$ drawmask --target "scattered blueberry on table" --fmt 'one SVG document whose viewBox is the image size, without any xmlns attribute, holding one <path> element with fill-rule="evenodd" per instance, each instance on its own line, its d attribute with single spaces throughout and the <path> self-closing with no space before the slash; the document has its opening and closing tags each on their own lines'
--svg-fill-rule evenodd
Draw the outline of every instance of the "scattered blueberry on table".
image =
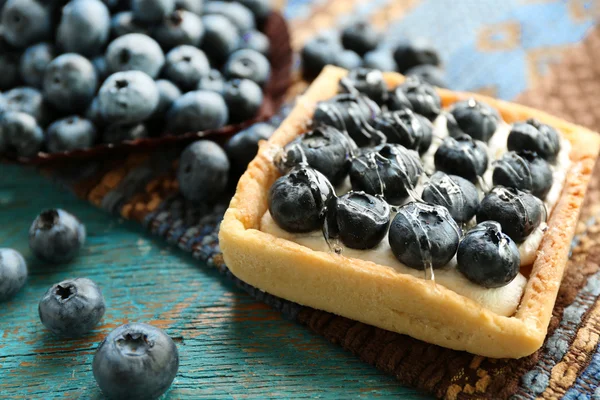
<svg viewBox="0 0 600 400">
<path fill-rule="evenodd" d="M 7 248 L 0 248 L 0 302 L 6 301 L 14 296 L 24 285 L 27 279 L 28 273 L 27 265 L 22 255 L 15 250 Z"/>
<path fill-rule="evenodd" d="M 78 253 L 85 241 L 86 235 L 85 227 L 75 216 L 61 209 L 49 209 L 42 212 L 33 222 L 29 230 L 29 246 L 33 253 L 39 258 L 45 261 L 53 263 L 65 263 L 71 261 Z"/>
</svg>

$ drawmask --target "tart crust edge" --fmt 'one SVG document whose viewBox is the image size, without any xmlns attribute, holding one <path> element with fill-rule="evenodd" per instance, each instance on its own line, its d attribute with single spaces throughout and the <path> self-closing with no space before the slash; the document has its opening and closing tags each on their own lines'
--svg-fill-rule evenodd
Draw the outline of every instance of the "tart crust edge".
<svg viewBox="0 0 600 400">
<path fill-rule="evenodd" d="M 269 188 L 280 175 L 273 162 L 274 152 L 305 131 L 312 117 L 316 104 L 337 94 L 339 81 L 348 71 L 328 65 L 297 102 L 292 111 L 268 142 L 261 143 L 259 152 L 238 183 L 236 192 L 221 224 L 219 239 L 225 262 L 233 274 L 245 282 L 275 296 L 449 348 L 495 358 L 519 358 L 535 352 L 543 343 L 567 261 L 579 214 L 600 146 L 600 135 L 538 110 L 476 94 L 438 89 L 444 107 L 457 101 L 473 97 L 497 109 L 508 123 L 533 117 L 558 129 L 572 144 L 570 156 L 572 162 L 563 191 L 548 221 L 548 227 L 541 244 L 518 309 L 514 316 L 506 317 L 493 313 L 471 300 L 432 282 L 406 275 L 391 272 L 388 268 L 367 261 L 316 251 L 260 231 L 260 220 L 268 208 L 267 199 Z M 383 73 L 389 88 L 404 82 L 404 77 L 396 73 Z"/>
</svg>

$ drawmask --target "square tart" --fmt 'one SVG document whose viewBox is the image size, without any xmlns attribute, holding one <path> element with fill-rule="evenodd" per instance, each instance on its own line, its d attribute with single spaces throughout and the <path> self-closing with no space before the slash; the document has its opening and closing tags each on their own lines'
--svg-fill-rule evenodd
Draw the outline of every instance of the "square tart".
<svg viewBox="0 0 600 400">
<path fill-rule="evenodd" d="M 338 95 L 338 81 L 348 73 L 344 69 L 328 66 L 297 101 L 295 107 L 268 142 L 262 142 L 258 153 L 238 183 L 237 190 L 221 224 L 219 239 L 225 262 L 235 276 L 258 289 L 288 300 L 445 347 L 494 358 L 519 358 L 532 354 L 543 344 L 557 294 L 565 269 L 579 214 L 600 146 L 600 136 L 594 132 L 531 108 L 475 94 L 438 89 L 444 107 L 469 98 L 475 98 L 498 110 L 505 122 L 509 123 L 534 118 L 557 129 L 571 144 L 570 158 L 571 162 L 562 193 L 547 222 L 548 226 L 530 271 L 520 271 L 529 277 L 515 315 L 507 317 L 492 312 L 472 300 L 431 281 L 400 273 L 374 263 L 329 252 L 315 251 L 291 241 L 260 231 L 261 219 L 268 209 L 268 192 L 275 180 L 281 176 L 273 161 L 273 149 L 282 147 L 307 130 L 317 103 Z M 383 73 L 388 88 L 394 88 L 405 80 L 398 73 Z"/>
</svg>

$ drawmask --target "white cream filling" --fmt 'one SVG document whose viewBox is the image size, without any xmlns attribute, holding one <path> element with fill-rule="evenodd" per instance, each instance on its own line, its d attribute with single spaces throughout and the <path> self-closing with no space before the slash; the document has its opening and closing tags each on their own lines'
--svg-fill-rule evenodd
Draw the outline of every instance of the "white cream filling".
<svg viewBox="0 0 600 400">
<path fill-rule="evenodd" d="M 465 297 L 472 299 L 483 307 L 500 315 L 507 316 L 513 315 L 519 304 L 527 280 L 521 273 L 509 284 L 499 288 L 485 288 L 466 279 L 455 267 L 455 257 L 447 266 L 435 270 L 435 282 Z M 342 249 L 340 256 L 330 250 L 320 231 L 303 234 L 295 234 L 287 232 L 277 226 L 267 210 L 261 221 L 261 231 L 289 240 L 314 250 L 330 253 L 332 257 L 347 257 L 365 260 L 390 268 L 396 272 L 421 278 L 425 277 L 424 272 L 407 267 L 396 259 L 390 247 L 387 235 L 377 247 L 367 250 L 359 250 L 351 249 L 339 244 Z M 561 148 L 556 161 L 551 167 L 553 174 L 553 184 L 544 202 L 549 216 L 560 197 L 571 161 L 569 156 L 571 147 L 568 140 L 562 139 Z M 507 139 L 510 132 L 510 125 L 502 121 L 488 144 L 490 164 L 483 178 L 484 184 L 491 189 L 493 168 L 490 163 L 507 152 Z M 434 154 L 448 133 L 445 116 L 443 112 L 434 122 L 434 135 L 431 146 L 421 158 L 425 171 L 430 174 L 435 171 Z M 521 266 L 531 265 L 535 260 L 540 243 L 548 225 L 544 222 L 518 246 L 521 259 Z M 336 190 L 337 195 L 345 194 L 352 188 L 348 177 Z M 418 195 L 421 195 L 426 177 L 424 173 L 415 189 Z M 481 198 L 484 191 L 478 187 Z M 472 221 L 467 225 L 474 225 L 476 221 Z"/>
</svg>

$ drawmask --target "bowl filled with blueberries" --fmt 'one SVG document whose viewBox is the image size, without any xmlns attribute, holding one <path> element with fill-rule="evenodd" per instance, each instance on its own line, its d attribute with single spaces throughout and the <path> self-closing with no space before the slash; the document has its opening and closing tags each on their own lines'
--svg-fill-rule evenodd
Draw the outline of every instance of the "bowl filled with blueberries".
<svg viewBox="0 0 600 400">
<path fill-rule="evenodd" d="M 128 151 L 215 136 L 226 137 L 253 123 L 270 117 L 282 102 L 290 81 L 292 58 L 289 35 L 285 21 L 268 0 L 211 1 L 207 0 L 30 0 L 6 0 L 0 7 L 0 159 L 25 163 L 38 163 L 57 159 L 86 158 L 122 149 Z"/>
</svg>

